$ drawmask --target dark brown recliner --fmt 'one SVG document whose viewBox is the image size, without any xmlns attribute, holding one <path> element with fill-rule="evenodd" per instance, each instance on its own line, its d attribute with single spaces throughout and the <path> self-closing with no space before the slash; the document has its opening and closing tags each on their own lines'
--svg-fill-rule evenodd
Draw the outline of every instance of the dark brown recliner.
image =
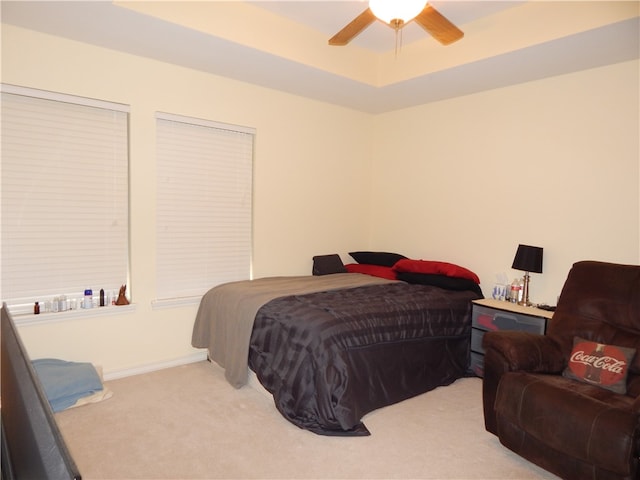
<svg viewBox="0 0 640 480">
<path fill-rule="evenodd" d="M 622 265 L 600 262 L 584 261 L 574 264 L 563 287 L 554 316 L 549 322 L 546 336 L 512 331 L 487 332 L 482 340 L 485 348 L 483 390 L 483 404 L 486 429 L 498 436 L 502 444 L 528 460 L 565 479 L 585 480 L 640 479 L 639 459 L 640 415 L 640 266 Z M 600 343 L 637 349 L 636 354 L 629 366 L 626 394 L 616 393 L 598 386 L 566 378 L 561 375 L 568 363 L 575 336 Z"/>
</svg>

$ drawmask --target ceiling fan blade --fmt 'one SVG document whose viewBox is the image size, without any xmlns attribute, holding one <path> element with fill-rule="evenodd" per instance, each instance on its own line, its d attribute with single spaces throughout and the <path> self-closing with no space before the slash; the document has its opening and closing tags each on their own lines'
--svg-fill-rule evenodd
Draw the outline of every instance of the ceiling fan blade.
<svg viewBox="0 0 640 480">
<path fill-rule="evenodd" d="M 359 15 L 341 30 L 328 41 L 329 45 L 336 46 L 343 46 L 347 44 L 377 19 L 371 10 L 368 8 Z"/>
<path fill-rule="evenodd" d="M 454 25 L 434 8 L 429 3 L 423 10 L 423 11 L 415 17 L 415 21 L 424 29 L 443 45 L 448 45 L 460 39 L 464 36 L 464 33 Z"/>
</svg>

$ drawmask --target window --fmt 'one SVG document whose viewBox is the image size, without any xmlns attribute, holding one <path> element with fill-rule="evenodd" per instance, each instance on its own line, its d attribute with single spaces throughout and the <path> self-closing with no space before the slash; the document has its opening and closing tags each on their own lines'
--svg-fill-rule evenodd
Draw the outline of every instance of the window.
<svg viewBox="0 0 640 480">
<path fill-rule="evenodd" d="M 166 302 L 193 301 L 214 286 L 226 282 L 250 278 L 252 222 L 252 170 L 254 133 L 252 129 L 161 113 L 156 117 L 157 135 L 157 299 Z"/>
<path fill-rule="evenodd" d="M 82 297 L 85 289 L 115 291 L 128 279 L 128 108 L 123 105 L 6 85 L 2 85 L 1 230 L 1 255 L 2 269 L 0 290 L 3 300 L 17 313 L 32 307 L 35 300 L 44 303 L 56 296 L 66 295 L 71 303 Z"/>
</svg>

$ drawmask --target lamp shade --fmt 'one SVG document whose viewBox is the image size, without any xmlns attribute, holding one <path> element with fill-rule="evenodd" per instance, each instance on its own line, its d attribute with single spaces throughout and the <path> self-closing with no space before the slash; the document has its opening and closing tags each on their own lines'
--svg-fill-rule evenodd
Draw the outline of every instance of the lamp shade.
<svg viewBox="0 0 640 480">
<path fill-rule="evenodd" d="M 543 249 L 542 247 L 538 247 L 520 244 L 517 249 L 513 262 L 512 267 L 514 269 L 527 272 L 542 273 Z"/>
<path fill-rule="evenodd" d="M 379 19 L 389 24 L 394 20 L 402 20 L 405 24 L 414 18 L 425 8 L 427 0 L 369 0 L 369 7 L 375 16 Z"/>
</svg>

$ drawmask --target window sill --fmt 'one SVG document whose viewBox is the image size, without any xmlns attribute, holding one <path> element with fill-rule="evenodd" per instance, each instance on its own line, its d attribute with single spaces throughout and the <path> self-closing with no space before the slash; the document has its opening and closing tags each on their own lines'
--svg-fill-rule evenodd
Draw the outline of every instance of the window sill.
<svg viewBox="0 0 640 480">
<path fill-rule="evenodd" d="M 53 313 L 29 314 L 13 314 L 16 325 L 32 325 L 53 323 L 62 321 L 118 315 L 125 313 L 133 313 L 137 309 L 135 304 L 131 304 L 120 306 L 98 307 L 88 309 L 79 309 Z"/>
</svg>

